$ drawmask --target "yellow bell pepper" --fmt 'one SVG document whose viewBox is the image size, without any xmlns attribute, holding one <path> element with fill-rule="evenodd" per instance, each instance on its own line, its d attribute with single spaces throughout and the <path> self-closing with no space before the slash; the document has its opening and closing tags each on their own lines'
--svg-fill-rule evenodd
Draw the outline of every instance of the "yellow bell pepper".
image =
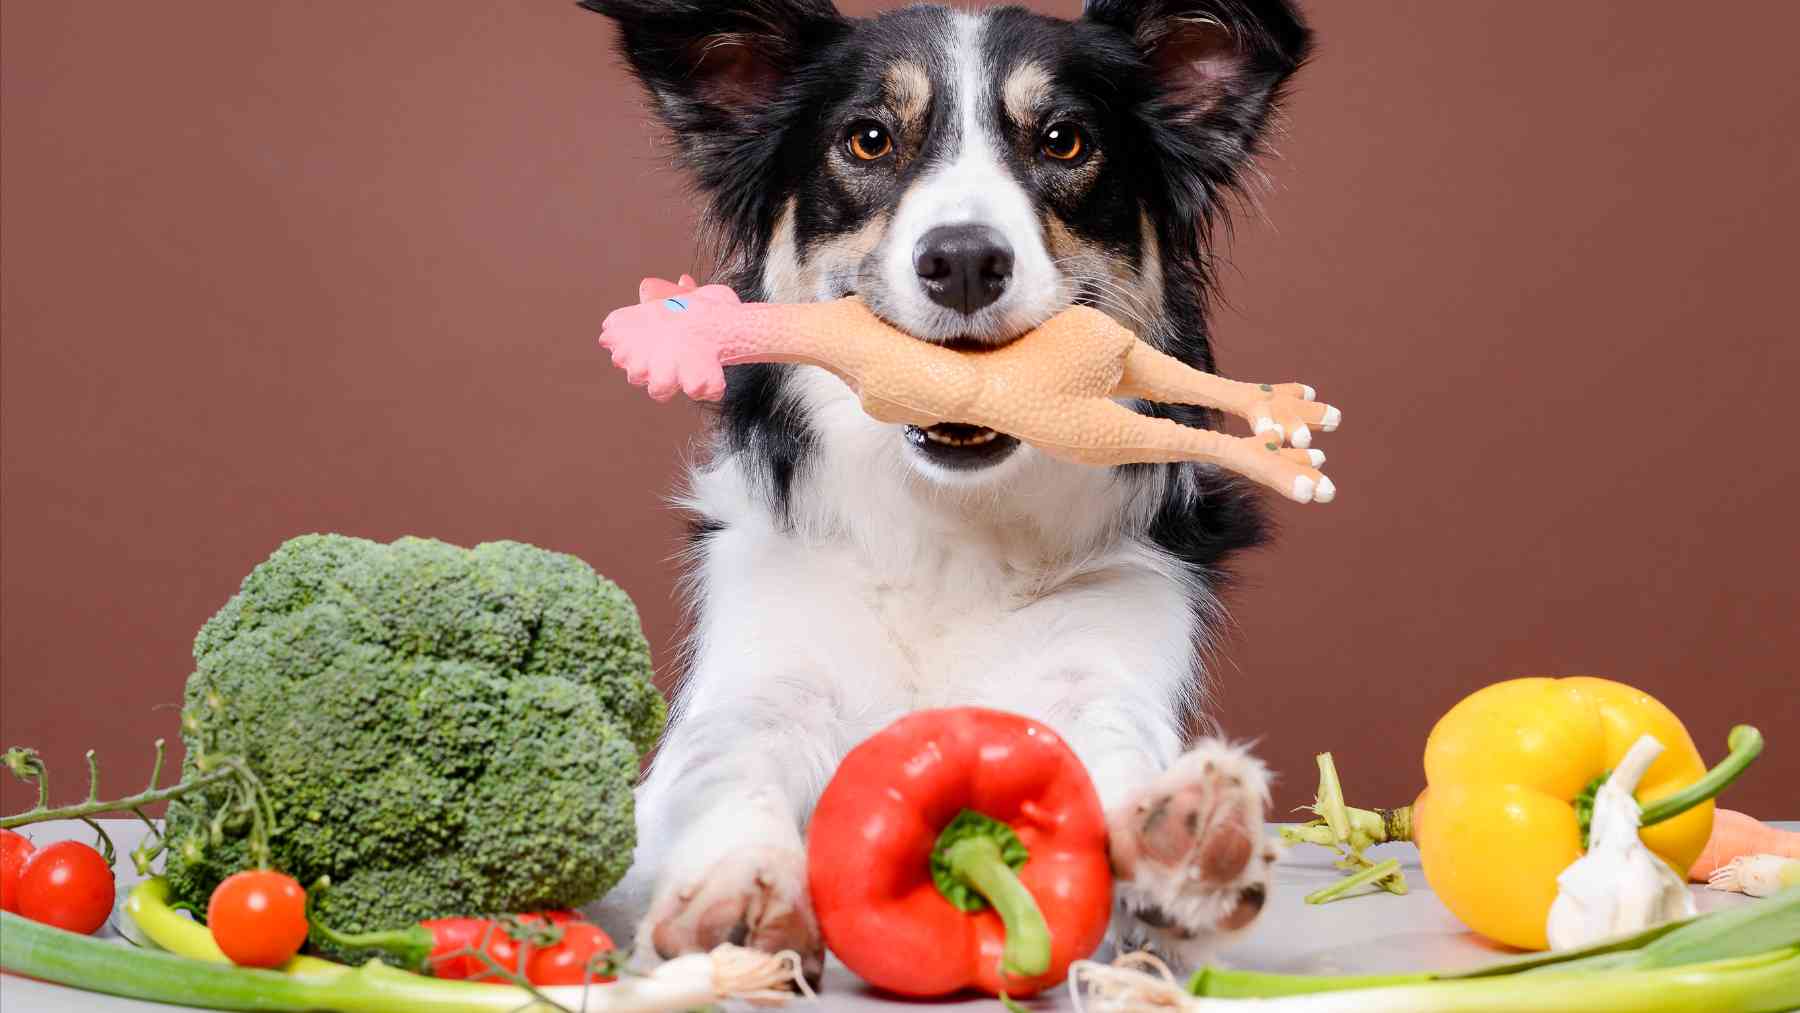
<svg viewBox="0 0 1800 1013">
<path fill-rule="evenodd" d="M 1743 725 L 1732 733 L 1732 756 L 1710 775 L 1687 731 L 1670 710 L 1645 693 L 1618 682 L 1591 677 L 1531 678 L 1502 681 L 1475 692 L 1448 711 L 1432 730 L 1423 755 L 1427 786 L 1411 806 L 1391 811 L 1344 808 L 1329 755 L 1321 757 L 1321 820 L 1283 836 L 1345 848 L 1354 864 L 1366 864 L 1359 854 L 1366 844 L 1409 839 L 1418 845 L 1424 874 L 1436 894 L 1465 925 L 1494 940 L 1523 949 L 1546 949 L 1546 918 L 1557 893 L 1557 876 L 1582 854 L 1585 841 L 1585 802 L 1641 734 L 1653 735 L 1666 748 L 1641 780 L 1635 796 L 1643 810 L 1642 841 L 1684 877 L 1711 835 L 1714 795 L 1760 752 L 1761 736 Z"/>
<path fill-rule="evenodd" d="M 1636 797 L 1642 806 L 1701 780 L 1707 768 L 1687 731 L 1672 712 L 1648 695 L 1623 684 L 1596 678 L 1520 678 L 1489 686 L 1458 703 L 1435 725 L 1425 748 L 1426 789 L 1412 805 L 1413 834 L 1427 882 L 1458 918 L 1485 936 L 1520 948 L 1545 949 L 1546 918 L 1557 893 L 1556 877 L 1583 853 L 1582 830 L 1574 802 L 1607 774 L 1642 733 L 1652 735 L 1666 748 L 1640 781 Z M 1709 800 L 1639 833 L 1645 845 L 1669 862 L 1683 878 L 1711 835 L 1713 803 Z"/>
</svg>

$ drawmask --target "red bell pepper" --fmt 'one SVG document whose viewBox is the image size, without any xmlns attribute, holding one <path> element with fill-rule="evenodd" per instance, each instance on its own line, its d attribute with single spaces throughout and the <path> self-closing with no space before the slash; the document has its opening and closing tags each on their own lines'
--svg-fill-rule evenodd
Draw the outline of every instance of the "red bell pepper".
<svg viewBox="0 0 1800 1013">
<path fill-rule="evenodd" d="M 1104 814 L 1092 782 L 1072 750 L 1050 728 L 1023 717 L 983 708 L 916 711 L 851 750 L 819 800 L 808 830 L 809 890 L 826 944 L 848 968 L 876 987 L 913 997 L 939 996 L 974 987 L 992 994 L 1029 995 L 1062 981 L 1070 964 L 1093 953 L 1104 937 L 1111 913 L 1112 887 Z"/>
</svg>

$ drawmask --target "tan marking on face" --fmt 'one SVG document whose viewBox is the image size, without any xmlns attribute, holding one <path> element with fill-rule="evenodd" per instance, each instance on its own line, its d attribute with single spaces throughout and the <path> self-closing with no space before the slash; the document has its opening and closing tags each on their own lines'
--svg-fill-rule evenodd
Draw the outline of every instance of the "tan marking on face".
<svg viewBox="0 0 1800 1013">
<path fill-rule="evenodd" d="M 886 234 L 890 219 L 887 212 L 875 216 L 859 228 L 824 241 L 807 253 L 807 263 L 818 279 L 819 293 L 816 298 L 839 295 L 844 291 L 857 288 L 864 262 L 880 245 Z"/>
<path fill-rule="evenodd" d="M 912 62 L 900 62 L 890 66 L 883 79 L 884 97 L 899 121 L 899 128 L 903 136 L 913 136 L 922 131 L 925 116 L 930 104 L 932 90 L 929 76 L 924 67 Z"/>
<path fill-rule="evenodd" d="M 1047 216 L 1045 224 L 1045 245 L 1063 277 L 1086 280 L 1098 307 L 1124 326 L 1144 335 L 1163 314 L 1163 281 L 1155 229 L 1147 214 L 1140 214 L 1141 247 L 1140 260 L 1135 267 L 1118 254 L 1077 235 L 1055 215 Z"/>
<path fill-rule="evenodd" d="M 764 268 L 764 286 L 771 302 L 810 302 L 834 298 L 855 287 L 862 263 L 879 245 L 890 221 L 886 213 L 876 216 L 859 228 L 820 242 L 805 250 L 799 249 L 794 227 L 795 200 L 790 197 L 777 219 Z"/>
<path fill-rule="evenodd" d="M 1008 76 L 1002 91 L 1005 110 L 1010 119 L 1021 125 L 1033 125 L 1040 109 L 1048 102 L 1052 80 L 1048 71 L 1038 62 L 1027 62 L 1019 65 Z"/>
<path fill-rule="evenodd" d="M 763 286 L 771 302 L 794 302 L 811 300 L 808 294 L 815 286 L 799 259 L 794 222 L 796 200 L 790 196 L 776 220 L 764 266 Z"/>
<path fill-rule="evenodd" d="M 1137 273 L 1137 288 L 1144 304 L 1155 317 L 1160 319 L 1165 313 L 1164 295 L 1165 287 L 1158 236 L 1155 226 L 1147 212 L 1140 212 L 1140 261 Z"/>
<path fill-rule="evenodd" d="M 1046 246 L 1052 257 L 1060 261 L 1094 252 L 1068 229 L 1067 225 L 1054 215 L 1047 215 L 1046 220 Z"/>
</svg>

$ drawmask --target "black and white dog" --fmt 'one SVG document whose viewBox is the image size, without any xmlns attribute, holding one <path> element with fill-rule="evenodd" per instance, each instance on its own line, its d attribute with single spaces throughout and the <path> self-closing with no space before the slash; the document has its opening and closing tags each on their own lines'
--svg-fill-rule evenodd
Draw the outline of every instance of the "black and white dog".
<svg viewBox="0 0 1800 1013">
<path fill-rule="evenodd" d="M 820 955 L 818 932 L 807 901 L 802 827 L 843 753 L 905 711 L 979 704 L 1036 716 L 1060 732 L 1087 763 L 1107 807 L 1118 888 L 1113 940 L 1191 965 L 1258 915 L 1274 855 L 1261 833 L 1268 775 L 1245 750 L 1209 738 L 1183 749 L 1202 696 L 1201 658 L 1223 615 L 1217 597 L 1226 557 L 1265 538 L 1257 498 L 1233 477 L 1195 464 L 1098 469 L 1053 461 L 1006 435 L 970 426 L 898 427 L 872 421 L 843 382 L 814 367 L 748 365 L 731 373 L 711 456 L 691 475 L 693 635 L 673 723 L 640 795 L 636 864 L 600 915 L 635 936 L 640 954 L 672 955 L 730 941 Z M 1308 55 L 1309 31 L 1287 0 L 1090 0 L 1080 20 L 1059 20 L 1012 7 L 970 12 L 922 5 L 863 20 L 843 17 L 825 0 L 586 0 L 619 23 L 621 46 L 699 187 L 727 283 L 747 299 L 796 302 L 858 294 L 885 318 L 924 341 L 1001 345 L 1076 302 L 1097 306 L 1185 362 L 1210 371 L 1208 239 L 1226 193 L 1250 167 L 1284 83 Z M 1202 427 L 1219 421 L 1198 409 L 1173 416 Z"/>
</svg>

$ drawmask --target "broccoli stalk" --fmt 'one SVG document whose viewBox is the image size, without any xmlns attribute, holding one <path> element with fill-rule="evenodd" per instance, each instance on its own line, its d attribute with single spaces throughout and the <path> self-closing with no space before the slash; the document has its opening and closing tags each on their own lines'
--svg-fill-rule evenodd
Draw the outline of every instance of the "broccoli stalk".
<svg viewBox="0 0 1800 1013">
<path fill-rule="evenodd" d="M 318 901 L 320 918 L 350 933 L 445 916 L 577 907 L 598 898 L 624 874 L 636 845 L 632 793 L 641 759 L 662 729 L 666 706 L 652 684 L 648 649 L 631 599 L 576 558 L 509 541 L 465 549 L 415 537 L 384 544 L 334 534 L 293 538 L 249 574 L 238 593 L 198 633 L 181 723 L 189 767 L 196 769 L 214 755 L 241 758 L 260 781 L 275 819 L 268 846 L 275 866 L 306 883 L 328 875 L 335 886 Z M 201 792 L 169 804 L 167 874 L 176 900 L 201 907 L 219 880 L 252 864 L 244 821 L 219 817 L 226 794 Z M 317 939 L 319 948 L 345 958 L 362 957 Z"/>
</svg>

